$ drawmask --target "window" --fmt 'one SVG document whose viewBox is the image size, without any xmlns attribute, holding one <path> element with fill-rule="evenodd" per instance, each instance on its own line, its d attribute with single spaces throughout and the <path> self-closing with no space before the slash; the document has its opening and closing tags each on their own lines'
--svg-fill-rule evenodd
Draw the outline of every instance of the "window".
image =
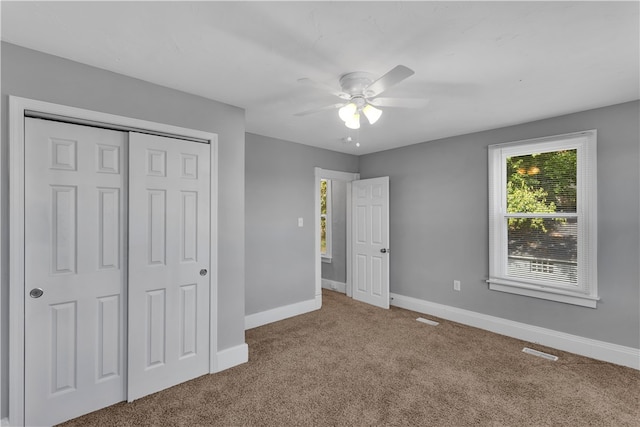
<svg viewBox="0 0 640 427">
<path fill-rule="evenodd" d="M 331 248 L 331 223 L 332 225 L 331 216 L 331 180 L 325 179 L 320 179 L 320 196 L 321 200 L 320 207 L 321 211 L 320 213 L 321 253 L 323 260 L 327 261 L 331 260 L 332 255 Z"/>
<path fill-rule="evenodd" d="M 565 135 L 489 146 L 489 211 L 490 256 L 489 289 L 595 308 L 597 300 L 596 231 L 596 130 Z"/>
</svg>

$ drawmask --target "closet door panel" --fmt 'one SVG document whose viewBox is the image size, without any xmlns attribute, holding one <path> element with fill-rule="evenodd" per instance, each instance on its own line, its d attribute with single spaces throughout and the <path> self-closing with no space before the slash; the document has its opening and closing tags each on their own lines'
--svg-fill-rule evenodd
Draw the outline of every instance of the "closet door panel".
<svg viewBox="0 0 640 427">
<path fill-rule="evenodd" d="M 31 118 L 26 118 L 25 126 L 25 425 L 52 425 L 116 403 L 125 399 L 124 360 L 124 292 L 125 284 L 124 233 L 126 228 L 125 201 L 124 155 L 128 136 L 122 132 Z"/>
<path fill-rule="evenodd" d="M 145 134 L 131 133 L 129 149 L 130 167 L 129 240 L 129 401 L 136 399 L 209 372 L 209 310 L 210 276 L 209 267 L 210 227 L 210 145 Z"/>
</svg>

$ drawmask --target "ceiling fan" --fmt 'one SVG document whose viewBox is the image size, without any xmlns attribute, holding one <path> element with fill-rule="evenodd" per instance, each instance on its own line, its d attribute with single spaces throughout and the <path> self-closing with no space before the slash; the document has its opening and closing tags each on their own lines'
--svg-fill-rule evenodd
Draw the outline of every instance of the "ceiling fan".
<svg viewBox="0 0 640 427">
<path fill-rule="evenodd" d="M 360 128 L 360 115 L 362 114 L 366 117 L 370 124 L 374 124 L 382 114 L 382 110 L 375 107 L 393 107 L 418 108 L 426 105 L 427 100 L 421 99 L 386 98 L 378 96 L 388 89 L 414 74 L 414 71 L 403 65 L 398 65 L 375 81 L 371 79 L 369 74 L 364 72 L 352 72 L 342 75 L 339 80 L 341 91 L 307 78 L 298 79 L 300 83 L 306 84 L 328 92 L 342 99 L 343 102 L 297 113 L 296 116 L 303 116 L 314 113 L 338 108 L 340 117 L 348 128 L 355 129 Z"/>
</svg>

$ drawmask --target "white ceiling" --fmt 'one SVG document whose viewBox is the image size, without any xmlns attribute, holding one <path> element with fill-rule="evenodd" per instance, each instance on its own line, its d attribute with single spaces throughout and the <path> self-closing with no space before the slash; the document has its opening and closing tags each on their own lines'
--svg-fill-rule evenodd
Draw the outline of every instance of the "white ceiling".
<svg viewBox="0 0 640 427">
<path fill-rule="evenodd" d="M 455 135 L 490 129 L 638 99 L 640 90 L 639 2 L 480 2 L 210 2 L 2 2 L 2 40 L 244 108 L 248 132 L 354 154 L 363 154 Z M 346 128 L 333 109 L 300 118 L 293 113 L 339 102 L 335 96 L 296 82 L 304 76 L 339 89 L 338 78 L 346 72 L 363 71 L 379 77 L 400 63 L 416 73 L 383 94 L 390 97 L 429 98 L 428 106 L 418 109 L 387 108 L 376 125 L 364 124 L 358 132 Z M 360 148 L 341 140 L 350 135 L 361 142 Z"/>
</svg>

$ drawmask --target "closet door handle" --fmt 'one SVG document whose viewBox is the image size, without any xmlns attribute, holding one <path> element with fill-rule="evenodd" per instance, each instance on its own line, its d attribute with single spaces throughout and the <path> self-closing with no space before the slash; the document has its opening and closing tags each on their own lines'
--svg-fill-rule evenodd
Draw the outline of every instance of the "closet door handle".
<svg viewBox="0 0 640 427">
<path fill-rule="evenodd" d="M 44 293 L 43 289 L 41 288 L 33 288 L 29 293 L 30 297 L 33 298 L 40 298 Z"/>
</svg>

